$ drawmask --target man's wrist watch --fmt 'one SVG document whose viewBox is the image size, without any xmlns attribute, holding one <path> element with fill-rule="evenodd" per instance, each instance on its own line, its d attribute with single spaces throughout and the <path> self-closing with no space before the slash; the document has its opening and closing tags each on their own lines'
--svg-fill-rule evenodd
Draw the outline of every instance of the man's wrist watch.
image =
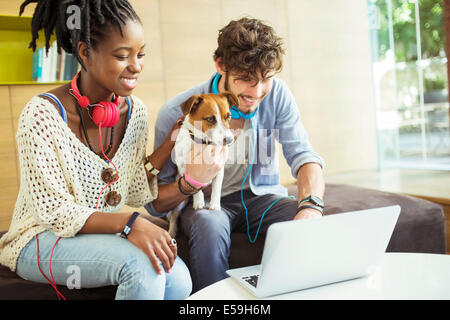
<svg viewBox="0 0 450 320">
<path fill-rule="evenodd" d="M 138 212 L 134 212 L 129 219 L 123 229 L 120 235 L 121 237 L 127 239 L 130 232 L 134 223 L 139 216 L 140 215 Z"/>
<path fill-rule="evenodd" d="M 149 159 L 151 157 L 148 157 L 145 159 L 144 166 L 149 173 L 155 176 L 161 171 L 155 168 L 154 168 Z"/>
<path fill-rule="evenodd" d="M 298 205 L 298 209 L 303 203 L 309 202 L 323 209 L 324 207 L 324 203 L 322 199 L 316 196 L 312 195 L 309 196 L 301 200 Z"/>
</svg>

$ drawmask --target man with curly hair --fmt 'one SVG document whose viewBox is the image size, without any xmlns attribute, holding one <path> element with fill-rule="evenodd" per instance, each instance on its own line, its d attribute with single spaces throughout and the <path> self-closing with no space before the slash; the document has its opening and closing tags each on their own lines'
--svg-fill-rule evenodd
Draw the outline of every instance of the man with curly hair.
<svg viewBox="0 0 450 320">
<path fill-rule="evenodd" d="M 218 46 L 213 55 L 217 72 L 208 80 L 170 99 L 161 109 L 157 119 L 155 131 L 155 149 L 168 136 L 171 123 L 183 114 L 179 105 L 195 94 L 218 93 L 229 91 L 239 98 L 239 105 L 233 107 L 230 125 L 235 135 L 235 142 L 231 147 L 226 162 L 221 201 L 221 210 L 194 209 L 190 200 L 180 215 L 180 230 L 189 238 L 190 254 L 190 269 L 195 291 L 227 277 L 228 261 L 230 253 L 230 232 L 245 232 L 253 243 L 259 235 L 264 236 L 270 223 L 323 216 L 323 205 L 324 183 L 322 169 L 325 163 L 313 150 L 301 121 L 299 111 L 292 93 L 283 81 L 275 77 L 282 69 L 283 43 L 271 27 L 256 19 L 246 17 L 230 23 L 219 31 Z M 158 198 L 146 206 L 149 213 L 162 217 L 189 197 L 176 179 L 177 169 L 173 161 L 168 161 L 158 176 L 159 188 Z M 282 145 L 285 158 L 298 182 L 298 200 L 287 197 L 287 189 L 280 185 L 278 159 L 275 145 L 277 140 Z M 221 168 L 226 153 L 217 151 L 215 153 L 219 159 L 206 163 L 197 163 L 198 171 L 193 164 L 188 176 L 201 183 L 209 183 Z"/>
</svg>

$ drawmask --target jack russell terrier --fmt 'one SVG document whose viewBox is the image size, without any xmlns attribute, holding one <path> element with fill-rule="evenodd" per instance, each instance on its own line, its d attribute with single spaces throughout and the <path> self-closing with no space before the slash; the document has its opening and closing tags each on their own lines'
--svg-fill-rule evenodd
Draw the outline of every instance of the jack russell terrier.
<svg viewBox="0 0 450 320">
<path fill-rule="evenodd" d="M 178 169 L 178 178 L 184 176 L 186 169 L 186 164 L 188 152 L 197 144 L 223 146 L 227 148 L 235 139 L 230 126 L 231 117 L 230 108 L 234 106 L 238 107 L 239 100 L 235 95 L 229 92 L 224 92 L 220 94 L 203 94 L 191 96 L 188 100 L 181 104 L 181 108 L 185 117 L 177 136 L 174 148 L 174 161 Z M 211 194 L 209 210 L 220 210 L 221 191 L 224 174 L 223 167 L 212 181 L 211 190 Z M 177 208 L 173 209 L 170 216 L 169 233 L 174 238 L 177 231 L 177 221 L 183 206 L 179 205 Z M 193 209 L 202 209 L 205 205 L 203 192 L 201 190 L 193 195 Z"/>
</svg>

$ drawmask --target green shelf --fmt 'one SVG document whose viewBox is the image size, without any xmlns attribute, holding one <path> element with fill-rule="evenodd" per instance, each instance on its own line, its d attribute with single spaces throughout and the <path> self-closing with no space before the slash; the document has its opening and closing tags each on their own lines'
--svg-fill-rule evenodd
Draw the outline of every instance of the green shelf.
<svg viewBox="0 0 450 320">
<path fill-rule="evenodd" d="M 31 81 L 8 81 L 0 82 L 0 86 L 13 85 L 36 85 L 34 84 L 40 85 L 59 84 L 65 84 L 70 82 L 69 80 L 65 81 L 49 82 L 39 82 L 33 81 L 29 80 Z"/>
<path fill-rule="evenodd" d="M 33 51 L 28 47 L 31 40 L 31 17 L 26 17 L 6 15 L 0 15 L 0 84 L 34 84 L 38 82 L 32 81 L 32 63 Z M 44 34 L 41 30 L 37 43 L 37 47 L 41 47 L 45 45 Z"/>
<path fill-rule="evenodd" d="M 31 17 L 23 16 L 1 15 L 0 16 L 0 30 L 24 31 L 28 31 L 28 33 L 31 29 L 31 22 L 32 18 Z"/>
</svg>

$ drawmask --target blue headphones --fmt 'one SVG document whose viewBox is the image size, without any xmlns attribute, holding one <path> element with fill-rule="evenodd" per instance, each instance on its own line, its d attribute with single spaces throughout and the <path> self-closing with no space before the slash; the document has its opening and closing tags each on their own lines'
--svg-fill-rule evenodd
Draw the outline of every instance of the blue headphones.
<svg viewBox="0 0 450 320">
<path fill-rule="evenodd" d="M 247 120 L 253 118 L 258 108 L 253 112 L 250 114 L 245 114 L 240 111 L 236 106 L 231 106 L 230 111 L 232 119 L 238 119 L 242 118 Z M 212 93 L 217 94 L 219 94 L 218 85 L 219 79 L 220 81 L 221 76 L 218 72 L 213 80 L 212 87 Z"/>
</svg>

